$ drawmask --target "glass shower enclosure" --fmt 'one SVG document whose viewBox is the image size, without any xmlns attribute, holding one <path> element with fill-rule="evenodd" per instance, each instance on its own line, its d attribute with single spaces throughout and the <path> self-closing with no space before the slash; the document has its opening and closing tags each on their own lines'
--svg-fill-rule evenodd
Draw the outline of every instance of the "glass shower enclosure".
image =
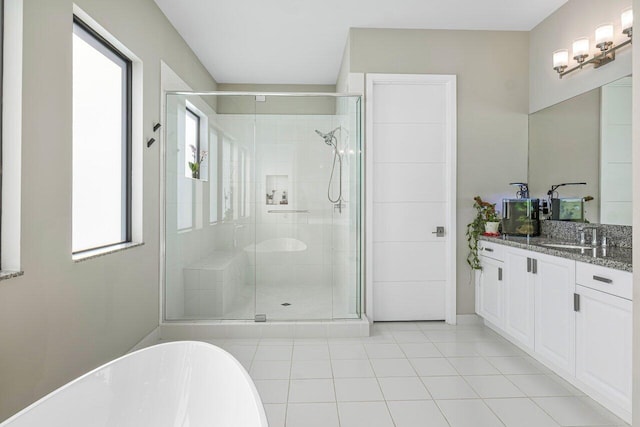
<svg viewBox="0 0 640 427">
<path fill-rule="evenodd" d="M 265 94 L 223 92 L 201 93 L 167 93 L 164 156 L 164 320 L 169 321 L 236 320 L 321 320 L 361 318 L 362 165 L 361 100 L 359 96 L 332 94 Z"/>
</svg>

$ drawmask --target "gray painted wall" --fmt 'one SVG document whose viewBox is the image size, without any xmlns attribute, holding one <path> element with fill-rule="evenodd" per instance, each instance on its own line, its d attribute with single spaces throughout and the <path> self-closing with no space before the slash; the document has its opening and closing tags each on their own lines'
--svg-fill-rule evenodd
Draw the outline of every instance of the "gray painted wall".
<svg viewBox="0 0 640 427">
<path fill-rule="evenodd" d="M 424 30 L 352 29 L 350 33 L 350 72 L 389 73 L 457 74 L 458 142 L 457 177 L 458 181 L 457 196 L 457 281 L 458 314 L 475 313 L 475 294 L 471 271 L 467 265 L 466 225 L 473 217 L 473 197 L 477 195 L 495 203 L 514 192 L 508 182 L 527 180 L 528 106 L 528 32 L 514 32 Z"/>
<path fill-rule="evenodd" d="M 73 4 L 71 0 L 24 0 L 22 187 L 22 208 L 21 264 L 25 276 L 0 282 L 0 421 L 59 386 L 101 364 L 122 355 L 159 324 L 159 143 L 143 150 L 143 230 L 144 246 L 75 264 L 71 256 L 72 51 L 72 24 Z M 160 61 L 164 60 L 193 87 L 204 90 L 216 90 L 216 84 L 152 0 L 77 0 L 76 4 L 96 20 L 143 61 L 143 131 L 146 138 L 152 135 L 151 126 L 160 118 Z"/>
<path fill-rule="evenodd" d="M 581 71 L 577 71 L 559 79 L 557 73 L 552 67 L 552 55 L 555 50 L 566 48 L 571 55 L 572 40 L 582 37 L 590 37 L 592 53 L 596 50 L 594 43 L 595 28 L 600 24 L 607 22 L 614 22 L 616 43 L 626 40 L 628 36 L 621 34 L 620 15 L 623 9 L 631 5 L 631 0 L 570 0 L 530 32 L 530 91 L 529 110 L 533 112 L 586 92 L 631 74 L 631 47 L 626 48 L 616 53 L 616 61 L 594 71 L 592 66 L 587 66 Z"/>
</svg>

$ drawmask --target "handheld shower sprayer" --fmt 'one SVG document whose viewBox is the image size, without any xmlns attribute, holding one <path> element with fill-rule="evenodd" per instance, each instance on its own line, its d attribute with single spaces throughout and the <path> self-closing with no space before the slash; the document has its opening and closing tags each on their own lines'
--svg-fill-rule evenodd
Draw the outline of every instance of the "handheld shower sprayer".
<svg viewBox="0 0 640 427">
<path fill-rule="evenodd" d="M 324 141 L 326 145 L 333 147 L 334 153 L 333 163 L 327 191 L 327 196 L 330 202 L 335 204 L 341 209 L 343 200 L 342 193 L 342 156 L 338 148 L 338 141 L 335 135 L 335 132 L 342 129 L 339 125 L 338 127 L 327 133 L 323 133 L 318 130 L 314 130 Z M 339 164 L 339 190 L 337 199 L 333 199 L 331 196 L 331 188 L 337 160 Z"/>
</svg>

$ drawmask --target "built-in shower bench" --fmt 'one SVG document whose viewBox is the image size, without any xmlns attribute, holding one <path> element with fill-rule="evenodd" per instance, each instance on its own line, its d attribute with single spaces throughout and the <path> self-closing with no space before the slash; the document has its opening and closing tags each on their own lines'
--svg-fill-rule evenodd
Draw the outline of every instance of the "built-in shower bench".
<svg viewBox="0 0 640 427">
<path fill-rule="evenodd" d="M 247 254 L 243 251 L 215 251 L 209 255 L 183 268 L 185 300 L 185 316 L 190 317 L 201 317 L 212 318 L 221 317 L 230 310 L 237 293 L 245 283 L 248 263 Z"/>
</svg>

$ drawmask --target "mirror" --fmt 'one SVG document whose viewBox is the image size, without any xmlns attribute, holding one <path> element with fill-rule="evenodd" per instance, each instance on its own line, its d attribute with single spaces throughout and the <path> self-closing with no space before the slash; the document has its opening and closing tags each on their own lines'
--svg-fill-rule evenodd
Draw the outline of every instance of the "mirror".
<svg viewBox="0 0 640 427">
<path fill-rule="evenodd" d="M 557 188 L 554 197 L 565 198 L 586 197 L 590 196 L 594 199 L 585 203 L 585 220 L 592 223 L 632 225 L 632 193 L 631 140 L 632 106 L 631 77 L 626 77 L 529 115 L 529 154 L 528 179 L 531 196 L 546 199 L 550 187 L 557 184 L 586 182 L 586 185 L 568 185 Z"/>
</svg>

